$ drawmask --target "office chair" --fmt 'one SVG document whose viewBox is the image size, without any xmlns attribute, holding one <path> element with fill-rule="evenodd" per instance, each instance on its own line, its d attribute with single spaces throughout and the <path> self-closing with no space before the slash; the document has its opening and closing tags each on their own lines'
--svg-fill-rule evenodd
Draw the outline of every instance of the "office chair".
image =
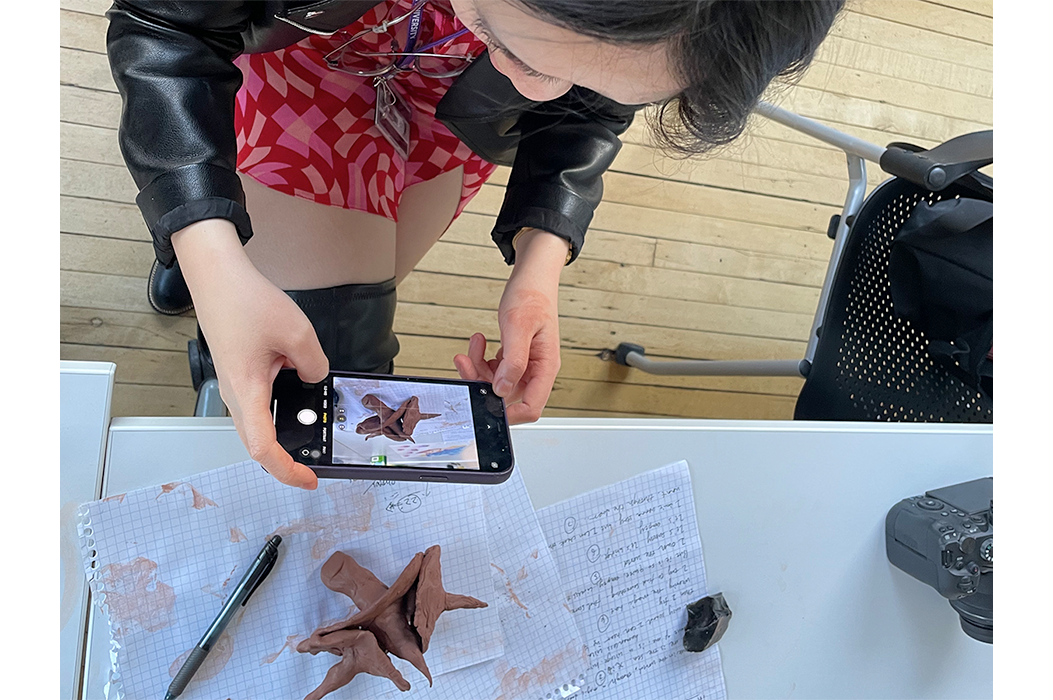
<svg viewBox="0 0 1053 700">
<path fill-rule="evenodd" d="M 773 120 L 843 149 L 847 155 L 850 185 L 842 213 L 833 217 L 827 232 L 835 242 L 803 359 L 762 361 L 730 360 L 655 361 L 647 358 L 644 347 L 626 342 L 600 356 L 649 373 L 667 375 L 798 376 L 806 379 L 795 406 L 794 419 L 808 420 L 993 422 L 992 395 L 973 388 L 929 354 L 926 335 L 894 313 L 887 271 L 892 240 L 918 204 L 962 196 L 992 200 L 993 180 L 977 171 L 992 162 L 993 131 L 963 135 L 929 150 L 897 142 L 884 149 L 763 102 L 758 111 Z M 864 200 L 866 185 L 865 159 L 879 164 L 892 178 L 881 184 Z"/>
</svg>

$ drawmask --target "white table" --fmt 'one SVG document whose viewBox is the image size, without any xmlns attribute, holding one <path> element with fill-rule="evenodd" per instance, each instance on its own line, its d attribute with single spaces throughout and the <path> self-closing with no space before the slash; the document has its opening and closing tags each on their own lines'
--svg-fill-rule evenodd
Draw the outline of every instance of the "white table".
<svg viewBox="0 0 1053 700">
<path fill-rule="evenodd" d="M 735 615 L 720 645 L 728 691 L 731 698 L 959 698 L 992 697 L 992 648 L 966 637 L 948 603 L 932 590 L 891 566 L 884 555 L 884 515 L 899 499 L 931 489 L 992 474 L 993 431 L 990 426 L 670 420 L 550 419 L 514 429 L 514 451 L 536 508 L 680 459 L 689 460 L 710 591 L 723 591 Z M 115 419 L 111 426 L 103 495 L 170 481 L 247 458 L 228 419 L 139 419 Z M 85 698 L 100 699 L 108 663 L 106 627 L 95 613 L 92 620 Z"/>
<path fill-rule="evenodd" d="M 116 366 L 112 363 L 61 361 L 60 366 L 60 601 L 60 691 L 62 700 L 74 700 L 79 697 L 89 596 L 79 551 L 76 512 L 79 505 L 100 497 L 103 459 L 110 418 L 110 406 Z"/>
</svg>

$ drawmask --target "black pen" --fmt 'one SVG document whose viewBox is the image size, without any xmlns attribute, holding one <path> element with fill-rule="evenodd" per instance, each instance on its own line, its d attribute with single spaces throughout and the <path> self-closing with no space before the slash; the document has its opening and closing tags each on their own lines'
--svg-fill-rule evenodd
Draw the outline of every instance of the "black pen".
<svg viewBox="0 0 1053 700">
<path fill-rule="evenodd" d="M 175 676 L 166 693 L 165 700 L 172 700 L 180 695 L 203 662 L 236 612 L 238 608 L 245 605 L 250 597 L 270 572 L 276 562 L 281 536 L 275 535 L 270 538 L 224 604 L 218 615 Z"/>
</svg>

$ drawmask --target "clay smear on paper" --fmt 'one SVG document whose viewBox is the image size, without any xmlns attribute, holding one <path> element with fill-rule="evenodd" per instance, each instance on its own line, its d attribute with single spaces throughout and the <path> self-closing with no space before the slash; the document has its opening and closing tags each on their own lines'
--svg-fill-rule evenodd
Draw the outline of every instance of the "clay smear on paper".
<svg viewBox="0 0 1053 700">
<path fill-rule="evenodd" d="M 496 700 L 504 700 L 521 696 L 532 689 L 536 691 L 566 682 L 562 675 L 567 663 L 579 657 L 584 657 L 588 654 L 584 647 L 575 647 L 573 643 L 559 652 L 545 657 L 532 668 L 521 670 L 517 667 L 510 667 L 504 659 L 497 663 L 495 671 L 500 683 L 501 694 Z"/>
<path fill-rule="evenodd" d="M 374 493 L 370 491 L 363 493 L 358 492 L 349 484 L 341 482 L 326 485 L 326 493 L 332 502 L 334 511 L 333 515 L 323 515 L 297 519 L 277 529 L 268 536 L 279 535 L 284 538 L 297 533 L 318 533 L 319 535 L 312 546 L 311 554 L 314 559 L 323 559 L 333 547 L 346 538 L 348 534 L 368 531 L 371 527 L 372 515 L 376 500 Z"/>
<path fill-rule="evenodd" d="M 219 674 L 231 658 L 233 651 L 233 639 L 225 630 L 220 636 L 199 669 L 194 675 L 193 680 L 198 682 L 208 680 Z M 193 647 L 179 656 L 169 667 L 169 676 L 174 678 L 193 651 Z"/>
<path fill-rule="evenodd" d="M 108 608 L 115 637 L 128 631 L 128 624 L 134 622 L 148 632 L 154 632 L 170 625 L 176 596 L 172 587 L 158 580 L 156 562 L 142 557 L 138 557 L 130 562 L 111 564 L 101 568 L 98 575 L 105 592 L 105 603 Z"/>
<path fill-rule="evenodd" d="M 208 506 L 217 507 L 216 503 L 202 494 L 191 484 L 184 482 L 173 482 L 161 486 L 161 492 L 155 500 L 166 494 L 173 493 L 179 486 L 185 486 L 189 488 L 192 495 L 192 506 L 194 509 L 201 510 Z"/>
</svg>

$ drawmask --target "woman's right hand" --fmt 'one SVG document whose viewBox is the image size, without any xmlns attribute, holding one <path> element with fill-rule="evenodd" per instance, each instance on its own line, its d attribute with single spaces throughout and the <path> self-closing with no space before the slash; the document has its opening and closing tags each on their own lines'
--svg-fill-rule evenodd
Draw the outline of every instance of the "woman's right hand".
<svg viewBox="0 0 1053 700">
<path fill-rule="evenodd" d="M 317 477 L 311 469 L 297 462 L 279 445 L 269 408 L 272 384 L 281 367 L 295 367 L 302 381 L 314 383 L 322 381 L 329 372 L 328 362 L 310 322 L 291 298 L 257 271 L 244 252 L 233 225 L 228 220 L 214 219 L 196 223 L 174 234 L 172 240 L 215 366 L 222 398 L 251 457 L 282 483 L 307 489 L 317 489 Z"/>
</svg>

